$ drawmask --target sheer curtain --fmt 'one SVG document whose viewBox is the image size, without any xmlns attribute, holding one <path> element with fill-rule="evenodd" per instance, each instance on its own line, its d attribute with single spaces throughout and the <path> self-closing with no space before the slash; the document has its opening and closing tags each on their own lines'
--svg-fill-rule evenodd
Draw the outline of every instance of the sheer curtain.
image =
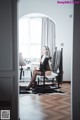
<svg viewBox="0 0 80 120">
<path fill-rule="evenodd" d="M 29 18 L 23 17 L 23 18 L 19 20 L 19 52 L 21 52 L 24 58 L 31 59 L 36 59 L 36 60 L 40 58 L 41 52 L 41 48 L 45 45 L 49 47 L 50 48 L 51 56 L 53 56 L 53 54 L 55 46 L 55 23 L 53 21 L 46 17 L 33 17 Z"/>
<path fill-rule="evenodd" d="M 40 18 L 31 18 L 30 21 L 30 43 L 29 41 L 30 45 L 30 58 L 33 58 L 35 62 L 35 59 L 40 59 L 41 51 L 41 33 L 42 27 L 41 29 L 42 25 L 42 19 Z"/>
<path fill-rule="evenodd" d="M 28 52 L 29 46 L 29 41 L 28 43 L 29 39 L 29 20 L 25 18 L 21 18 L 19 21 L 19 53 L 22 53 L 22 55 L 25 59 L 28 55 L 29 57 L 29 50 Z"/>
<path fill-rule="evenodd" d="M 42 35 L 41 44 L 41 48 L 46 45 L 47 46 L 49 47 L 51 54 L 52 57 L 54 52 L 55 46 L 55 23 L 51 20 L 48 18 L 43 17 L 42 20 Z"/>
<path fill-rule="evenodd" d="M 41 51 L 41 37 L 42 23 L 42 19 L 37 17 L 36 19 L 36 17 L 32 18 L 34 17 L 29 18 L 23 17 L 25 18 L 20 19 L 19 24 L 19 52 L 21 52 L 24 58 L 28 59 L 29 60 L 38 60 L 40 59 Z"/>
</svg>

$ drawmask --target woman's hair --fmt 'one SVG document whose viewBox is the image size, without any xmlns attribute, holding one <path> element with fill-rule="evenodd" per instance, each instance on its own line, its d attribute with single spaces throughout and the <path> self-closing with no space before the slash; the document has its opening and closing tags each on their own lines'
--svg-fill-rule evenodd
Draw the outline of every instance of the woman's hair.
<svg viewBox="0 0 80 120">
<path fill-rule="evenodd" d="M 50 57 L 50 50 L 48 46 L 43 46 L 46 50 L 46 54 L 45 52 L 46 56 Z"/>
</svg>

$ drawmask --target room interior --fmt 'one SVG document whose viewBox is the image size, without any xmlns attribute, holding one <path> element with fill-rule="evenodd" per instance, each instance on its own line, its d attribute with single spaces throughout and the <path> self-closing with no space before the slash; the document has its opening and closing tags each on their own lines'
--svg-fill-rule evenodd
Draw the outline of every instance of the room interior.
<svg viewBox="0 0 80 120">
<path fill-rule="evenodd" d="M 4 2 L 3 0 L 0 0 L 0 47 L 0 56 L 1 54 L 0 61 L 0 113 L 2 109 L 3 110 L 7 110 L 9 111 L 5 111 L 9 113 L 10 110 L 10 116 L 11 120 L 19 120 L 20 115 L 18 106 L 19 108 L 18 100 L 20 100 L 18 95 L 18 61 L 18 52 L 17 25 L 17 16 L 20 17 L 17 14 L 17 12 L 19 5 L 20 0 L 8 0 Z M 28 14 L 33 12 L 35 13 L 37 9 L 37 11 L 38 13 L 42 13 L 54 19 L 54 16 L 58 15 L 56 21 L 55 19 L 56 23 L 58 21 L 65 23 L 65 27 L 64 30 L 62 24 L 57 24 L 59 25 L 56 29 L 56 31 L 60 30 L 59 31 L 60 34 L 57 33 L 58 40 L 62 38 L 64 38 L 65 41 L 66 39 L 66 45 L 69 46 L 71 43 L 72 45 L 71 51 L 73 53 L 70 55 L 68 54 L 69 52 L 70 54 L 70 48 L 68 46 L 67 48 L 65 55 L 67 55 L 67 62 L 70 62 L 69 61 L 68 57 L 70 56 L 71 57 L 72 61 L 71 66 L 71 71 L 68 72 L 66 73 L 65 74 L 67 78 L 67 73 L 70 75 L 70 72 L 71 72 L 72 76 L 71 77 L 71 103 L 71 115 L 68 108 L 70 107 L 67 107 L 69 114 L 68 114 L 64 111 L 67 116 L 70 114 L 72 119 L 73 120 L 80 119 L 80 96 L 79 98 L 80 92 L 79 94 L 80 88 L 79 82 L 80 78 L 80 73 L 79 75 L 80 69 L 80 57 L 78 53 L 80 50 L 80 13 L 80 6 L 79 4 L 61 5 L 63 4 L 58 5 L 56 3 L 53 10 L 53 1 L 43 0 L 45 1 L 34 0 L 35 2 L 28 1 L 26 0 L 25 9 L 22 13 L 23 14 L 27 12 Z M 53 97 L 53 101 L 52 99 L 51 96 L 45 96 L 45 100 L 44 98 L 44 96 L 40 95 L 42 96 L 27 96 L 27 99 L 23 97 L 21 99 L 25 100 L 26 101 L 28 100 L 26 107 L 23 101 L 23 103 L 25 107 L 21 107 L 21 109 L 23 108 L 26 113 L 24 116 L 25 118 L 28 111 L 32 113 L 34 112 L 34 118 L 38 116 L 40 118 L 41 116 L 43 120 L 46 116 L 48 120 L 49 119 L 53 119 L 53 115 L 55 115 L 57 118 L 59 114 L 61 118 L 61 110 L 54 110 L 53 104 L 57 106 L 57 107 L 60 105 L 62 105 L 62 103 L 60 104 L 60 100 L 63 100 L 63 95 L 61 96 L 58 95 L 57 98 L 59 101 L 56 100 L 57 99 Z M 71 9 L 71 6 L 73 6 L 72 9 L 73 8 L 72 12 L 69 13 L 69 15 L 71 19 L 64 19 L 68 17 L 67 16 L 65 10 L 66 9 L 70 11 Z M 69 32 L 68 34 L 64 32 L 68 25 L 69 29 L 66 31 L 70 31 L 72 28 L 70 25 L 73 25 L 73 31 L 73 35 Z M 62 29 L 64 34 L 61 38 L 61 28 Z M 69 40 L 69 42 L 72 38 L 72 42 L 71 41 L 69 45 L 67 42 L 67 40 Z M 66 20 L 71 20 L 73 18 L 74 18 L 73 22 L 68 21 Z M 27 107 L 29 101 L 30 103 L 31 106 Z M 27 116 L 28 118 L 33 116 L 31 113 L 30 116 Z M 24 8 L 24 4 L 22 3 L 22 7 L 20 8 Z M 63 45 L 66 47 L 64 43 L 63 41 L 62 44 Z M 66 85 L 66 89 L 70 91 L 69 88 L 68 89 Z M 50 108 L 52 105 L 52 109 L 50 112 Z M 69 39 L 67 39 L 67 37 L 68 36 L 71 38 Z M 33 111 L 32 112 L 30 111 L 33 107 Z M 57 10 L 57 8 L 58 7 L 61 9 Z M 56 104 L 56 102 L 59 103 L 59 105 Z M 32 106 L 32 102 L 34 105 L 36 106 Z M 68 67 L 67 63 L 66 64 L 64 64 Z M 54 104 L 54 98 L 55 100 L 56 101 Z M 34 11 L 33 9 L 32 5 L 33 7 L 34 5 Z M 65 14 L 63 15 L 62 13 L 64 12 Z M 35 100 L 36 102 L 38 104 L 35 104 Z M 46 101 L 47 104 L 45 105 L 45 102 Z M 56 11 L 56 13 L 52 12 L 55 11 Z M 69 100 L 66 101 L 69 103 Z M 66 37 L 64 37 L 66 35 L 68 35 Z M 68 52 L 67 54 L 67 52 L 67 50 L 69 50 Z M 70 95 L 70 93 L 68 92 L 69 94 L 67 95 Z M 32 100 L 34 101 L 30 101 L 30 99 Z M 49 105 L 49 107 L 45 106 Z M 37 110 L 35 113 L 35 109 Z M 61 44 L 56 43 L 59 45 Z M 39 112 L 37 115 L 38 110 Z M 62 17 L 58 17 L 60 16 L 62 16 Z M 21 112 L 22 114 L 24 113 L 22 112 Z M 1 114 L 0 118 L 2 116 Z M 65 97 L 64 100 L 65 102 Z M 66 105 L 68 106 L 69 104 Z M 51 113 L 52 110 L 52 115 Z M 48 116 L 45 115 L 47 114 Z M 73 0 L 75 1 L 77 0 Z M 35 6 L 36 4 L 36 8 Z M 44 6 L 45 4 L 45 8 Z M 28 7 L 29 5 L 29 9 Z M 49 97 L 49 101 L 48 99 Z M 42 100 L 42 104 L 41 102 Z M 48 109 L 48 113 L 47 111 Z"/>
<path fill-rule="evenodd" d="M 35 1 L 32 5 L 32 1 L 26 1 L 24 0 L 24 2 L 22 1 L 19 2 L 18 12 L 19 14 L 19 20 L 25 19 L 27 18 L 28 19 L 40 18 L 45 16 L 46 18 L 46 16 L 50 19 L 55 23 L 54 36 L 53 34 L 54 38 L 54 45 L 52 47 L 54 52 L 54 47 L 55 46 L 56 47 L 56 45 L 58 49 L 64 48 L 63 49 L 63 74 L 64 72 L 63 77 L 63 83 L 65 83 L 68 88 L 68 90 L 70 90 L 70 91 L 66 91 L 67 92 L 70 94 L 68 99 L 69 101 L 68 111 L 65 111 L 65 113 L 67 113 L 65 116 L 66 119 L 66 116 L 70 118 L 67 119 L 71 119 L 71 83 L 72 63 L 72 50 L 73 34 L 73 4 L 63 6 L 58 5 L 56 0 L 55 1 L 51 3 L 52 2 L 47 1 L 46 5 L 42 5 L 42 1 L 39 1 L 39 3 L 35 0 Z M 30 52 L 28 52 L 28 53 L 24 52 L 23 51 L 23 55 L 25 59 L 25 55 L 24 54 L 26 53 L 26 55 L 29 56 L 30 56 Z M 22 26 L 25 26 L 20 30 L 22 30 L 20 34 L 21 36 L 21 34 L 24 28 L 24 31 L 26 30 L 25 25 Z M 35 9 L 35 3 L 37 4 L 38 8 Z M 24 119 L 25 119 L 25 118 L 21 111 L 20 112 Z M 47 10 L 47 6 L 48 7 L 50 8 L 48 12 Z M 25 81 L 24 75 L 22 81 Z M 24 35 L 25 37 L 26 35 L 26 33 L 24 32 L 23 31 Z M 24 49 L 26 49 L 26 47 L 24 44 Z M 70 84 L 69 85 L 68 87 L 66 83 Z M 50 39 L 50 35 L 49 34 L 49 38 L 47 38 L 48 39 Z M 40 55 L 40 49 L 39 51 L 38 50 L 39 54 Z M 20 110 L 22 109 L 20 104 Z M 26 20 L 23 22 L 24 25 Z M 24 38 L 20 36 L 19 39 L 20 38 Z M 23 84 L 24 87 L 24 83 L 20 83 Z M 52 116 L 50 117 L 52 117 L 51 119 L 54 117 Z M 37 117 L 34 117 L 34 118 L 35 119 Z M 41 5 L 42 9 L 40 7 Z M 62 90 L 64 88 L 63 86 Z M 30 115 L 26 116 L 29 117 L 29 116 Z M 32 9 L 29 8 L 31 7 Z M 69 30 L 68 28 L 69 25 Z M 40 48 L 39 45 L 38 47 Z M 36 62 L 36 59 L 34 59 L 35 60 Z M 28 80 L 30 79 L 29 77 Z M 28 98 L 23 98 L 26 99 Z M 34 114 L 32 115 L 35 116 Z M 46 38 L 45 36 L 45 40 Z M 27 48 L 29 48 L 28 46 Z M 27 114 L 26 112 L 25 114 Z M 49 117 L 48 115 L 47 117 Z M 30 117 L 29 119 L 31 119 Z M 56 119 L 58 119 L 57 117 Z M 29 20 L 28 21 L 29 23 Z M 22 46 L 22 43 L 21 44 Z M 20 47 L 21 49 L 21 46 Z M 33 51 L 32 52 L 33 54 Z M 38 56 L 39 57 L 41 56 L 39 56 Z M 40 58 L 37 58 L 38 59 Z"/>
<path fill-rule="evenodd" d="M 67 5 L 61 5 L 57 4 L 57 1 L 55 0 L 50 2 L 47 0 L 45 6 L 42 1 L 39 1 L 35 0 L 34 3 L 30 0 L 30 1 L 23 0 L 25 1 L 20 0 L 19 4 L 18 5 L 18 18 L 20 18 L 31 13 L 40 13 L 47 16 L 55 22 L 55 27 L 56 25 L 55 32 L 55 40 L 56 38 L 55 42 L 57 43 L 55 43 L 58 48 L 60 48 L 62 44 L 63 48 L 64 46 L 63 61 L 64 61 L 63 63 L 64 69 L 63 67 L 64 71 L 64 80 L 67 81 L 71 81 L 71 73 L 72 57 L 72 50 L 73 34 L 73 4 Z M 35 9 L 35 3 L 37 7 Z M 68 28 L 67 26 L 69 26 L 69 30 Z M 66 64 L 68 63 L 69 65 Z M 48 9 L 49 7 L 49 11 Z M 66 60 L 67 58 L 67 62 Z M 45 4 L 45 1 L 44 2 Z"/>
</svg>

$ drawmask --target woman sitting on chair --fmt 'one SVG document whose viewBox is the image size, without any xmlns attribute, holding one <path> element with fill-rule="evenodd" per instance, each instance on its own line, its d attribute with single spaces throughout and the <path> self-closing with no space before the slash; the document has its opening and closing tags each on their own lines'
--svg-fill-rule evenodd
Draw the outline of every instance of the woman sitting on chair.
<svg viewBox="0 0 80 120">
<path fill-rule="evenodd" d="M 44 46 L 42 50 L 42 53 L 40 61 L 40 66 L 39 68 L 40 69 L 36 68 L 33 70 L 33 74 L 30 82 L 26 89 L 27 90 L 31 89 L 29 88 L 33 86 L 34 88 L 35 86 L 35 82 L 36 84 L 35 79 L 36 81 L 36 76 L 39 75 L 41 76 L 45 74 L 44 73 L 45 71 L 49 71 L 50 69 L 49 63 L 50 55 L 50 51 L 48 47 L 46 46 Z"/>
</svg>

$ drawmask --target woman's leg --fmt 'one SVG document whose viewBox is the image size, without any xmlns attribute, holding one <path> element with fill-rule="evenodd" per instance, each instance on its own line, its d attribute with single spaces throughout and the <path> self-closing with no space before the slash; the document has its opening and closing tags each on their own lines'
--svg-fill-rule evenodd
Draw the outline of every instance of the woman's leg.
<svg viewBox="0 0 80 120">
<path fill-rule="evenodd" d="M 30 82 L 28 86 L 29 89 L 32 85 L 33 84 L 35 83 L 36 77 L 37 75 L 41 75 L 41 71 L 40 70 L 36 70 L 36 68 L 33 72 L 33 74 Z"/>
</svg>

